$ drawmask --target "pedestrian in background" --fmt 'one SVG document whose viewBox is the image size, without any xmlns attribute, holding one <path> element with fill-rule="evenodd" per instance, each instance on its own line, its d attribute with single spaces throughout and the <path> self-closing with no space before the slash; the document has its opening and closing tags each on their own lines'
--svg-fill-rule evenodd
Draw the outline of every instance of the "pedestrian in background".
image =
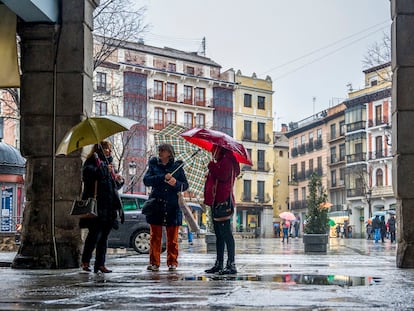
<svg viewBox="0 0 414 311">
<path fill-rule="evenodd" d="M 95 253 L 94 272 L 108 273 L 113 272 L 105 266 L 108 236 L 113 228 L 118 226 L 117 217 L 119 212 L 122 224 L 124 220 L 122 205 L 117 191 L 124 185 L 124 179 L 120 175 L 115 173 L 112 162 L 111 150 L 112 144 L 108 141 L 103 141 L 99 144 L 94 145 L 83 166 L 82 173 L 84 187 L 81 199 L 85 199 L 96 196 L 97 200 L 97 208 L 98 216 L 94 218 L 81 219 L 79 224 L 81 228 L 88 228 L 88 233 L 84 245 L 81 261 L 81 266 L 84 271 L 91 271 L 90 266 L 90 262 L 94 249 Z"/>
<path fill-rule="evenodd" d="M 167 265 L 169 271 L 175 271 L 178 265 L 179 246 L 178 241 L 179 230 L 182 223 L 183 215 L 178 203 L 178 193 L 188 190 L 188 184 L 185 173 L 181 166 L 183 161 L 175 161 L 175 154 L 173 146 L 169 144 L 162 144 L 158 146 L 158 157 L 152 157 L 148 163 L 148 168 L 143 179 L 145 186 L 152 188 L 149 198 L 156 198 L 159 208 L 155 213 L 146 216 L 147 221 L 150 225 L 150 244 L 149 263 L 147 270 L 155 272 L 159 271 L 161 260 L 162 234 L 164 225 L 166 229 L 167 245 Z"/>
<path fill-rule="evenodd" d="M 380 238 L 381 234 L 380 229 L 381 231 L 381 225 L 380 220 L 378 215 L 377 214 L 372 222 L 372 228 L 374 233 L 374 237 L 375 243 L 379 243 L 378 242 Z"/>
<path fill-rule="evenodd" d="M 289 238 L 289 234 L 290 222 L 287 220 L 283 220 L 282 225 L 283 236 L 282 241 L 284 243 L 286 237 L 286 241 L 288 244 Z"/>
<path fill-rule="evenodd" d="M 386 232 L 387 232 L 385 220 L 385 216 L 381 216 L 380 219 L 380 234 L 382 243 L 386 242 L 385 241 Z"/>
<path fill-rule="evenodd" d="M 396 223 L 395 216 L 393 215 L 391 215 L 387 222 L 388 224 L 390 236 L 390 239 L 391 243 L 392 243 L 396 241 Z"/>
<path fill-rule="evenodd" d="M 216 238 L 216 261 L 212 268 L 205 270 L 206 273 L 233 274 L 237 273 L 235 262 L 235 244 L 231 226 L 231 219 L 232 215 L 222 218 L 214 218 L 214 209 L 216 205 L 226 202 L 232 207 L 234 213 L 235 202 L 234 197 L 233 190 L 235 179 L 240 173 L 240 168 L 239 164 L 231 151 L 214 144 L 212 151 L 213 159 L 208 165 L 208 173 L 204 190 L 204 204 L 211 206 L 211 214 L 213 217 L 213 225 Z M 225 246 L 227 249 L 227 264 L 223 270 L 224 260 L 224 252 Z"/>
</svg>

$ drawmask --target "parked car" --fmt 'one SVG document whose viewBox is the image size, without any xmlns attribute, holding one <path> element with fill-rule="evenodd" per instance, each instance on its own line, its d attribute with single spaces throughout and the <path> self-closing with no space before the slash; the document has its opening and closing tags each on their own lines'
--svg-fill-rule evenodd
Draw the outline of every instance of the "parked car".
<svg viewBox="0 0 414 311">
<path fill-rule="evenodd" d="M 120 224 L 118 230 L 112 230 L 108 239 L 108 247 L 113 248 L 121 247 L 132 248 L 137 252 L 141 254 L 145 254 L 149 253 L 150 227 L 146 220 L 146 217 L 141 212 L 143 204 L 149 197 L 145 195 L 129 194 L 120 194 L 121 200 L 125 215 L 125 220 L 124 224 Z M 162 251 L 166 249 L 165 239 L 163 238 Z"/>
</svg>

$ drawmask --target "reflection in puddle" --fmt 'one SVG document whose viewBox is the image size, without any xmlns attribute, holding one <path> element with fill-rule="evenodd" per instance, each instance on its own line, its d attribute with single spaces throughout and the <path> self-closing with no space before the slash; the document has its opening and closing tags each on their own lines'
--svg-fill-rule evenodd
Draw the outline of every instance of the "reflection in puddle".
<svg viewBox="0 0 414 311">
<path fill-rule="evenodd" d="M 360 277 L 340 275 L 321 275 L 299 274 L 275 274 L 271 275 L 250 275 L 222 276 L 218 275 L 206 276 L 183 276 L 182 281 L 214 281 L 218 280 L 239 281 L 254 281 L 273 282 L 291 284 L 320 285 L 334 285 L 346 287 L 353 286 L 366 286 L 378 284 L 381 280 L 380 278 L 372 277 Z"/>
</svg>

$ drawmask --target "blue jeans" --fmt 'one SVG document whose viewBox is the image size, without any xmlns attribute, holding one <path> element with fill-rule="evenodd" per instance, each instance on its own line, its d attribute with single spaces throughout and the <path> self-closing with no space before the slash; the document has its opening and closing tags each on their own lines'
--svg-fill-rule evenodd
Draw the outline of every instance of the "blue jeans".
<svg viewBox="0 0 414 311">
<path fill-rule="evenodd" d="M 374 238 L 376 244 L 379 240 L 380 238 L 380 230 L 379 228 L 377 229 L 373 229 L 375 230 L 374 233 Z"/>
</svg>

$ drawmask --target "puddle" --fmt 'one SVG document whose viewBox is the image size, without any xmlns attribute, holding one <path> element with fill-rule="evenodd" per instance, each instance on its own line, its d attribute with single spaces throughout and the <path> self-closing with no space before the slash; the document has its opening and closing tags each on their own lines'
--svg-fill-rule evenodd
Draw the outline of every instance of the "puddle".
<svg viewBox="0 0 414 311">
<path fill-rule="evenodd" d="M 373 277 L 360 277 L 340 275 L 322 275 L 300 274 L 273 274 L 271 275 L 238 275 L 232 276 L 228 275 L 224 276 L 217 275 L 201 276 L 185 276 L 180 280 L 185 281 L 217 281 L 221 280 L 234 281 L 248 281 L 271 282 L 290 284 L 313 285 L 333 285 L 346 287 L 355 286 L 368 286 L 377 284 L 381 282 L 381 278 Z"/>
</svg>

